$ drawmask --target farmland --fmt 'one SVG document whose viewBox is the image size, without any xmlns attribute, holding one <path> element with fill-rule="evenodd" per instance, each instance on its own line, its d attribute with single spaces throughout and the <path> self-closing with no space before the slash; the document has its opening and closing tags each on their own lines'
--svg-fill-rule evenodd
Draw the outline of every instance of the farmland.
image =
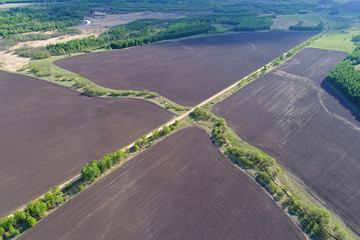
<svg viewBox="0 0 360 240">
<path fill-rule="evenodd" d="M 71 200 L 57 211 L 50 215 L 18 239 L 105 239 L 221 239 L 255 239 L 305 239 L 304 235 L 266 193 L 261 187 L 240 171 L 224 157 L 210 140 L 206 132 L 198 128 L 190 127 L 174 134 L 142 153 L 120 168 Z"/>
<path fill-rule="evenodd" d="M 113 89 L 134 90 L 141 90 L 146 89 L 157 93 L 179 104 L 186 106 L 192 106 L 211 96 L 245 76 L 263 66 L 283 53 L 314 35 L 316 32 L 262 32 L 260 33 L 243 33 L 188 39 L 176 42 L 166 42 L 142 46 L 129 49 L 103 52 L 76 56 L 55 61 L 56 65 L 86 77 L 98 85 Z"/>
<path fill-rule="evenodd" d="M 56 185 L 76 175 L 84 164 L 123 147 L 170 119 L 173 115 L 157 106 L 146 101 L 131 99 L 107 99 L 83 96 L 71 90 L 33 78 L 0 71 L 0 99 L 1 103 L 0 112 L 1 117 L 0 122 L 1 139 L 0 144 L 1 159 L 0 178 L 0 216 L 4 216 L 15 209 L 47 191 Z"/>
<path fill-rule="evenodd" d="M 331 91 L 323 80 L 332 67 L 347 55 L 342 52 L 308 48 L 303 50 L 282 66 L 248 85 L 227 99 L 215 105 L 212 110 L 216 114 L 225 118 L 228 122 L 245 141 L 263 150 L 273 156 L 287 169 L 294 174 L 309 187 L 312 193 L 317 196 L 333 211 L 342 217 L 349 227 L 359 234 L 360 230 L 360 197 L 358 193 L 360 186 L 360 177 L 358 173 L 360 168 L 359 155 L 360 131 L 359 116 L 356 112 L 349 110 L 347 103 Z"/>
</svg>

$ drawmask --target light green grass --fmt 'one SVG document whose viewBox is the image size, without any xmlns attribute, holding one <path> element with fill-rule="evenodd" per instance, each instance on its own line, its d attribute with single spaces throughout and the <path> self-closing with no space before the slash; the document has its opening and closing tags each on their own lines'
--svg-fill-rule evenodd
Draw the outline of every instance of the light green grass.
<svg viewBox="0 0 360 240">
<path fill-rule="evenodd" d="M 11 8 L 21 7 L 25 7 L 27 6 L 39 4 L 40 3 L 10 3 L 6 4 L 0 4 L 0 11 L 5 11 Z"/>
<path fill-rule="evenodd" d="M 353 42 L 351 42 L 352 37 L 358 34 L 360 34 L 360 30 L 347 30 L 349 31 L 337 32 L 333 33 L 325 34 L 319 39 L 310 44 L 309 47 L 316 48 L 332 50 L 343 51 L 349 53 L 351 53 L 355 48 L 356 47 Z"/>
<path fill-rule="evenodd" d="M 292 20 L 301 21 L 305 21 L 313 23 L 320 23 L 321 21 L 321 20 L 318 15 L 311 13 L 307 14 L 303 14 L 287 15 L 278 15 L 277 18 L 281 19 Z"/>
<path fill-rule="evenodd" d="M 221 24 L 214 24 L 212 25 L 216 28 L 216 32 L 219 33 L 221 33 L 229 31 L 230 28 L 225 25 Z"/>
</svg>

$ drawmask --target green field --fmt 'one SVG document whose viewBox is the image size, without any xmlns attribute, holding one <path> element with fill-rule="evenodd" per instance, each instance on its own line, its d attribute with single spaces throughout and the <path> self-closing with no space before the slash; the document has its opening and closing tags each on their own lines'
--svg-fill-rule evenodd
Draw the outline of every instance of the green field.
<svg viewBox="0 0 360 240">
<path fill-rule="evenodd" d="M 321 20 L 318 15 L 317 15 L 313 13 L 308 13 L 310 14 L 304 14 L 286 15 L 281 15 L 277 16 L 277 18 L 289 20 L 304 21 L 315 23 L 317 23 L 321 22 Z"/>
<path fill-rule="evenodd" d="M 339 32 L 329 33 L 324 35 L 319 39 L 310 44 L 309 47 L 324 49 L 342 51 L 349 53 L 351 53 L 355 48 L 356 47 L 353 42 L 351 42 L 352 37 L 358 34 L 360 34 L 360 30 L 358 29 L 353 29 L 355 30 L 351 30 Z"/>
</svg>

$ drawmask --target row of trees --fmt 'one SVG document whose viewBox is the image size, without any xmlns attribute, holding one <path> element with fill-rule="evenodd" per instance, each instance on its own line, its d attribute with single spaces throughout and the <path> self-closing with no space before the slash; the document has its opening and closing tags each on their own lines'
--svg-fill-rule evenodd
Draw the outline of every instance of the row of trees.
<svg viewBox="0 0 360 240">
<path fill-rule="evenodd" d="M 289 29 L 289 30 L 298 31 L 321 31 L 324 27 L 323 23 L 319 23 L 318 25 L 314 26 L 308 26 L 304 25 L 299 22 L 297 25 L 290 26 Z"/>
<path fill-rule="evenodd" d="M 333 226 L 330 224 L 331 216 L 327 211 L 316 206 L 311 206 L 291 196 L 286 189 L 276 184 L 276 179 L 282 168 L 280 168 L 274 159 L 258 150 L 245 145 L 234 139 L 231 134 L 224 119 L 216 117 L 214 114 L 202 108 L 198 108 L 189 116 L 198 121 L 205 121 L 213 124 L 212 129 L 212 138 L 213 142 L 224 149 L 227 156 L 236 164 L 246 169 L 252 169 L 256 171 L 256 179 L 260 184 L 266 188 L 268 192 L 278 200 L 282 200 L 283 206 L 288 208 L 289 212 L 297 216 L 301 225 L 302 229 L 312 237 L 312 239 L 328 239 L 333 236 L 336 239 L 346 239 L 346 235 L 340 226 Z"/>
<path fill-rule="evenodd" d="M 64 193 L 56 186 L 49 192 L 45 194 L 42 198 L 35 200 L 29 202 L 24 210 L 16 211 L 9 217 L 0 218 L 0 240 L 11 239 L 33 226 L 37 223 L 37 221 L 45 217 L 48 211 L 56 207 L 65 201 Z M 93 160 L 90 164 L 86 164 L 81 171 L 82 180 L 94 182 L 94 180 L 108 169 L 112 167 L 112 165 L 125 158 L 130 151 L 135 152 L 141 148 L 145 148 L 152 145 L 153 141 L 166 135 L 175 130 L 175 128 L 179 125 L 179 121 L 175 121 L 175 123 L 170 126 L 165 126 L 159 130 L 154 130 L 151 137 L 147 138 L 144 134 L 136 143 L 132 149 L 119 150 L 111 154 L 107 154 L 100 160 Z M 68 190 L 72 188 L 72 184 L 68 184 L 65 189 Z M 79 186 L 80 192 L 83 188 L 83 184 Z"/>
<path fill-rule="evenodd" d="M 36 224 L 37 221 L 45 216 L 47 211 L 53 209 L 64 201 L 63 193 L 58 187 L 54 187 L 54 189 L 46 194 L 40 199 L 29 202 L 24 210 L 14 212 L 11 217 L 5 217 L 0 219 L 0 239 L 10 239 Z"/>
<path fill-rule="evenodd" d="M 175 129 L 175 127 L 179 125 L 179 121 L 175 121 L 175 123 L 170 126 L 165 126 L 160 130 L 154 130 L 151 137 L 148 139 L 145 134 L 139 139 L 135 142 L 134 146 L 130 149 L 120 150 L 111 154 L 106 155 L 100 160 L 94 160 L 89 164 L 87 164 L 82 168 L 81 173 L 82 179 L 93 182 L 98 177 L 108 169 L 112 167 L 116 163 L 125 158 L 129 152 L 137 152 L 140 148 L 144 148 L 152 145 L 152 141 L 157 139 L 168 134 Z"/>
<path fill-rule="evenodd" d="M 241 23 L 240 23 L 232 29 L 235 31 L 252 31 L 269 30 L 273 23 L 273 21 L 271 17 L 247 17 L 242 19 Z"/>
</svg>

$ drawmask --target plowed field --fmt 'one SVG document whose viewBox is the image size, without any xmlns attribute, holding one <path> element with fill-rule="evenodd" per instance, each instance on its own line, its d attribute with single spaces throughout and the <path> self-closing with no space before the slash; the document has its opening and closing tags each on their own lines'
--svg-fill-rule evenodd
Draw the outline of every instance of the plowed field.
<svg viewBox="0 0 360 240">
<path fill-rule="evenodd" d="M 243 139 L 265 151 L 277 159 L 288 169 L 300 178 L 317 195 L 324 200 L 326 205 L 342 217 L 349 226 L 360 235 L 360 228 L 360 130 L 359 115 L 345 107 L 342 100 L 331 92 L 327 84 L 322 81 L 334 65 L 345 57 L 345 53 L 333 51 L 316 49 L 304 49 L 284 65 L 249 84 L 232 96 L 213 107 L 213 112 L 227 120 L 230 124 Z"/>
<path fill-rule="evenodd" d="M 146 101 L 125 99 L 106 99 L 82 96 L 75 92 L 62 87 L 32 78 L 0 71 L 0 209 L 0 217 L 4 216 L 16 208 L 79 173 L 81 168 L 85 163 L 117 150 L 123 147 L 170 119 L 173 115 L 157 106 Z"/>
<path fill-rule="evenodd" d="M 134 90 L 141 90 L 145 89 L 156 92 L 177 103 L 186 106 L 193 106 L 208 98 L 252 72 L 260 68 L 285 52 L 314 35 L 314 32 L 263 32 L 259 33 L 244 33 L 189 39 L 176 42 L 167 42 L 142 46 L 123 50 L 109 51 L 77 56 L 56 61 L 55 64 L 61 67 L 84 76 L 99 85 L 113 89 Z"/>
<path fill-rule="evenodd" d="M 103 239 L 112 240 L 123 239 L 130 240 L 137 239 L 141 240 L 150 239 L 204 239 L 208 240 L 255 239 L 273 240 L 290 239 L 306 239 L 301 231 L 275 203 L 260 186 L 239 170 L 219 152 L 206 133 L 198 128 L 192 127 L 180 131 L 142 153 L 132 160 L 70 201 L 25 233 L 20 239 L 32 240 L 65 239 Z"/>
</svg>

